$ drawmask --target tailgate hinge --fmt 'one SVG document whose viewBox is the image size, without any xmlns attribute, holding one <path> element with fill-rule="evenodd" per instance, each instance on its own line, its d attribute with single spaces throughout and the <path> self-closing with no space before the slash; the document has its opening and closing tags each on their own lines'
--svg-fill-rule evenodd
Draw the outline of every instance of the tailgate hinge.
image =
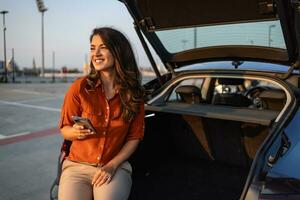
<svg viewBox="0 0 300 200">
<path fill-rule="evenodd" d="M 139 21 L 139 24 L 142 26 L 146 27 L 147 31 L 148 31 L 150 32 L 155 30 L 156 29 L 153 19 L 150 17 L 145 17 L 145 18 Z"/>
<path fill-rule="evenodd" d="M 289 78 L 292 74 L 295 69 L 299 69 L 300 63 L 300 61 L 298 60 L 293 64 L 291 65 L 293 66 L 289 67 L 288 71 L 278 78 L 281 78 L 279 79 L 285 80 Z"/>
</svg>

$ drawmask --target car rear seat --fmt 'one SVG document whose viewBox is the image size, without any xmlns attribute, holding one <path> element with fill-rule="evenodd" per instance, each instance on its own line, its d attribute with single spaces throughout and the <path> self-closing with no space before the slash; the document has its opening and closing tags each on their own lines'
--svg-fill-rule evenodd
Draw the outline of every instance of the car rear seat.
<svg viewBox="0 0 300 200">
<path fill-rule="evenodd" d="M 204 127 L 206 133 L 209 137 L 210 142 L 213 155 L 215 160 L 231 164 L 242 166 L 247 166 L 249 163 L 249 158 L 246 151 L 244 141 L 243 132 L 241 127 L 242 123 L 238 121 L 232 121 L 220 119 L 214 119 L 206 118 L 203 119 Z M 250 99 L 249 99 L 240 93 L 221 93 L 215 94 L 212 100 L 212 104 L 217 105 L 221 105 L 241 107 L 248 107 L 251 103 Z M 237 79 L 221 78 L 217 80 L 219 84 L 229 86 L 235 86 L 242 85 L 245 79 Z"/>
<path fill-rule="evenodd" d="M 204 149 L 209 159 L 219 161 L 225 163 L 232 164 L 240 166 L 248 166 L 250 161 L 248 154 L 250 154 L 253 156 L 254 149 L 250 149 L 256 145 L 252 144 L 256 142 L 256 140 L 250 137 L 247 137 L 247 145 L 250 145 L 247 149 L 245 148 L 244 137 L 244 133 L 242 127 L 242 123 L 237 121 L 233 121 L 218 119 L 202 118 L 198 116 L 182 115 L 182 117 L 187 123 L 190 129 L 196 137 L 201 145 L 201 149 Z M 181 101 L 192 104 L 196 103 L 201 102 L 201 95 L 200 91 L 197 87 L 185 85 L 186 86 L 180 86 L 175 90 Z M 195 145 L 181 145 L 180 148 L 187 148 L 182 151 L 187 152 L 195 152 L 196 150 L 193 151 L 192 148 L 196 148 Z M 182 139 L 182 141 L 188 141 L 194 138 L 186 139 L 191 136 L 184 135 L 185 138 L 179 138 L 183 135 L 177 136 L 176 143 Z M 200 153 L 198 157 L 201 157 Z"/>
<path fill-rule="evenodd" d="M 202 118 L 197 116 L 186 115 L 182 115 L 182 118 L 186 121 L 188 126 L 189 126 L 204 150 L 205 150 L 207 156 L 200 155 L 202 156 L 199 157 L 205 158 L 209 157 L 209 159 L 213 159 L 212 153 L 209 144 L 207 137 L 204 130 L 203 125 Z M 175 93 L 176 91 L 176 95 L 180 96 L 180 99 L 182 102 L 192 104 L 199 103 L 202 101 L 201 92 L 199 88 L 195 86 L 191 85 L 184 85 L 176 88 Z M 188 146 L 184 148 L 193 148 L 190 146 Z M 189 150 L 190 152 L 193 150 Z"/>
<path fill-rule="evenodd" d="M 260 125 L 247 123 L 243 123 L 245 124 L 242 124 L 242 127 L 244 138 L 245 149 L 248 156 L 250 160 L 253 160 L 255 156 L 258 149 L 261 145 L 267 136 L 269 132 L 269 130 L 267 127 Z"/>
</svg>

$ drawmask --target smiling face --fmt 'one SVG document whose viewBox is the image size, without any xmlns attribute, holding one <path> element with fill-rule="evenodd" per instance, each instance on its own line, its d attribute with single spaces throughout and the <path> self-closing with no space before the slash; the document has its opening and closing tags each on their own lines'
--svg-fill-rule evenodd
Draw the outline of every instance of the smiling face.
<svg viewBox="0 0 300 200">
<path fill-rule="evenodd" d="M 94 67 L 97 71 L 102 71 L 102 72 L 107 71 L 111 71 L 115 68 L 113 68 L 114 64 L 114 58 L 112 54 L 108 48 L 107 48 L 102 39 L 99 35 L 94 35 L 92 38 L 91 43 L 90 54 L 92 63 Z"/>
</svg>

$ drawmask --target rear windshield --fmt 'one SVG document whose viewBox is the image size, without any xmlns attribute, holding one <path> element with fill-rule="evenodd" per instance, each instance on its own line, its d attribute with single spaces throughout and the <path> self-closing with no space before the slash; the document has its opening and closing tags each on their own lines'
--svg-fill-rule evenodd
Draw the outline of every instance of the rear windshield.
<svg viewBox="0 0 300 200">
<path fill-rule="evenodd" d="M 234 24 L 223 25 L 205 26 L 188 28 L 184 28 L 169 30 L 157 31 L 156 33 L 159 38 L 166 49 L 171 53 L 175 53 L 187 50 L 198 48 L 217 46 L 232 45 L 249 45 L 269 47 L 273 47 L 277 48 L 286 49 L 285 43 L 280 23 L 277 19 L 276 21 L 253 22 Z"/>
</svg>

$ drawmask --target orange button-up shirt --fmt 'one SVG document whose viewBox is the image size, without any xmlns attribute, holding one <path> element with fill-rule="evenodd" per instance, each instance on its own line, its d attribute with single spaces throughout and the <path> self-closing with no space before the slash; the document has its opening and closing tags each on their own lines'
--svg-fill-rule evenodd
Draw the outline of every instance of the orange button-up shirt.
<svg viewBox="0 0 300 200">
<path fill-rule="evenodd" d="M 86 89 L 87 84 L 86 77 L 77 80 L 71 85 L 67 93 L 66 93 L 61 113 L 61 119 L 59 124 L 59 128 L 66 126 L 73 126 L 72 116 L 78 116 L 85 117 L 90 119 L 98 134 L 88 136 L 88 137 L 82 140 L 74 140 L 72 143 L 68 159 L 74 161 L 92 163 L 103 164 L 103 165 L 110 161 L 115 156 L 116 156 L 126 142 L 130 140 L 142 139 L 144 135 L 144 104 L 141 104 L 140 111 L 131 122 L 128 123 L 123 120 L 121 116 L 121 100 L 118 92 L 109 100 L 106 99 L 104 91 L 103 92 L 101 81 L 97 82 L 95 89 L 91 91 Z"/>
</svg>

